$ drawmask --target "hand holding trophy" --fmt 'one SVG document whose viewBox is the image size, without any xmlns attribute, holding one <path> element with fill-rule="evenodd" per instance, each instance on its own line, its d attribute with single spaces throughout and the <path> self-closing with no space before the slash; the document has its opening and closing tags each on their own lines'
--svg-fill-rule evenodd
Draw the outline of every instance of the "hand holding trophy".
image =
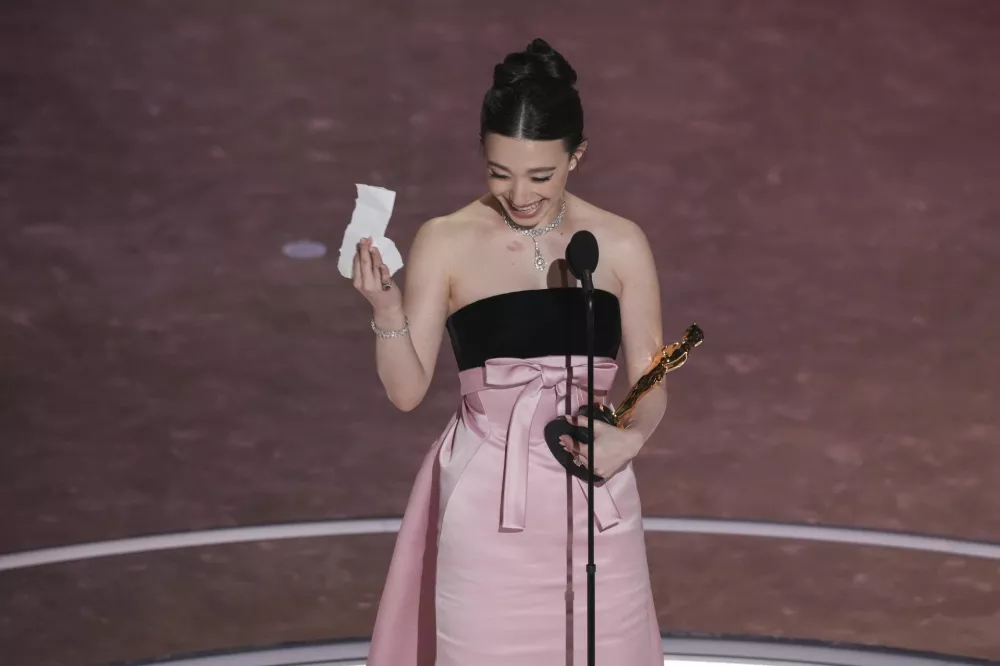
<svg viewBox="0 0 1000 666">
<path fill-rule="evenodd" d="M 643 397 L 669 373 L 681 367 L 687 360 L 691 350 L 703 342 L 704 334 L 696 324 L 692 324 L 686 331 L 682 339 L 662 348 L 650 365 L 617 408 L 612 408 L 602 404 L 594 404 L 594 419 L 619 428 L 625 428 L 630 414 Z M 574 425 L 562 417 L 549 422 L 545 429 L 545 439 L 552 453 L 561 464 L 577 477 L 586 480 L 588 475 L 587 468 L 576 463 L 572 454 L 564 448 L 560 442 L 560 436 L 569 435 L 578 441 L 588 444 L 586 428 Z M 589 410 L 589 406 L 585 405 L 580 410 L 581 416 L 586 416 Z M 595 474 L 594 481 L 604 480 Z"/>
</svg>

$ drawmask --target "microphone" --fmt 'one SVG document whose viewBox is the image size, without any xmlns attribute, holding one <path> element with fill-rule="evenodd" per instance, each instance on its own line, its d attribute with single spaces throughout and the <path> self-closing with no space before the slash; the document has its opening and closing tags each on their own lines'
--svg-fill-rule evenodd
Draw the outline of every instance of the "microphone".
<svg viewBox="0 0 1000 666">
<path fill-rule="evenodd" d="M 587 385 L 587 401 L 580 413 L 587 415 L 587 426 L 584 432 L 579 432 L 582 428 L 571 426 L 564 420 L 565 428 L 577 432 L 577 438 L 591 446 L 594 442 L 595 401 L 594 396 L 594 368 L 595 342 L 593 273 L 597 266 L 599 257 L 598 243 L 592 232 L 582 230 L 575 233 L 567 246 L 566 259 L 572 275 L 582 282 L 586 308 Z M 587 648 L 588 666 L 594 666 L 596 655 L 595 609 L 596 569 L 594 550 L 594 486 L 595 478 L 593 449 L 585 473 L 588 489 L 588 560 L 586 569 L 587 575 Z M 558 438 L 557 426 L 553 426 L 551 436 Z"/>
<path fill-rule="evenodd" d="M 574 277 L 582 282 L 584 290 L 589 293 L 593 293 L 593 273 L 596 269 L 599 257 L 599 249 L 596 238 L 591 232 L 582 229 L 573 235 L 566 249 L 566 258 L 570 271 Z"/>
</svg>

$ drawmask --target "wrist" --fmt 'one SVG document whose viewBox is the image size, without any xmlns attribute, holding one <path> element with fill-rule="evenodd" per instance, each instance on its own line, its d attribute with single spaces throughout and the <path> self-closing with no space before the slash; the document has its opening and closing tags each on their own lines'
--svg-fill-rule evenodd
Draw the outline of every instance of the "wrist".
<svg viewBox="0 0 1000 666">
<path fill-rule="evenodd" d="M 402 307 L 392 307 L 390 308 L 381 308 L 374 311 L 373 318 L 375 323 L 380 329 L 387 330 L 398 330 L 404 327 L 406 317 Z"/>
</svg>

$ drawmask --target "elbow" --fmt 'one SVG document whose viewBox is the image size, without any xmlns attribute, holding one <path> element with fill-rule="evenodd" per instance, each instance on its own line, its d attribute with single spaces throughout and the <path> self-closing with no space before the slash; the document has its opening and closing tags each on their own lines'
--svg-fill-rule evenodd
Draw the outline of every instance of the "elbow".
<svg viewBox="0 0 1000 666">
<path fill-rule="evenodd" d="M 403 412 L 411 412 L 421 404 L 428 390 L 430 382 L 425 376 L 412 378 L 408 381 L 392 383 L 383 378 L 383 384 L 389 401 L 399 410 Z"/>
<path fill-rule="evenodd" d="M 393 405 L 400 411 L 407 413 L 412 411 L 420 404 L 420 400 L 403 400 L 390 398 Z"/>
<path fill-rule="evenodd" d="M 397 395 L 387 392 L 387 395 L 391 403 L 399 410 L 403 412 L 410 412 L 417 408 L 421 403 L 425 393 L 423 392 L 408 394 Z"/>
</svg>

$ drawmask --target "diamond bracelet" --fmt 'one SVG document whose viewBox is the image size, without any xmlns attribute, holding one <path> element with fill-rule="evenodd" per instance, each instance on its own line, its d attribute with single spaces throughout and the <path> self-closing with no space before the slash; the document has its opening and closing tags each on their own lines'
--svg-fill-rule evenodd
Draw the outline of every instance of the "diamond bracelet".
<svg viewBox="0 0 1000 666">
<path fill-rule="evenodd" d="M 373 317 L 370 324 L 373 331 L 379 338 L 386 339 L 398 337 L 406 335 L 409 331 L 409 324 L 408 317 L 404 315 L 404 326 L 402 329 L 394 331 L 385 331 L 379 328 L 376 324 Z"/>
</svg>

